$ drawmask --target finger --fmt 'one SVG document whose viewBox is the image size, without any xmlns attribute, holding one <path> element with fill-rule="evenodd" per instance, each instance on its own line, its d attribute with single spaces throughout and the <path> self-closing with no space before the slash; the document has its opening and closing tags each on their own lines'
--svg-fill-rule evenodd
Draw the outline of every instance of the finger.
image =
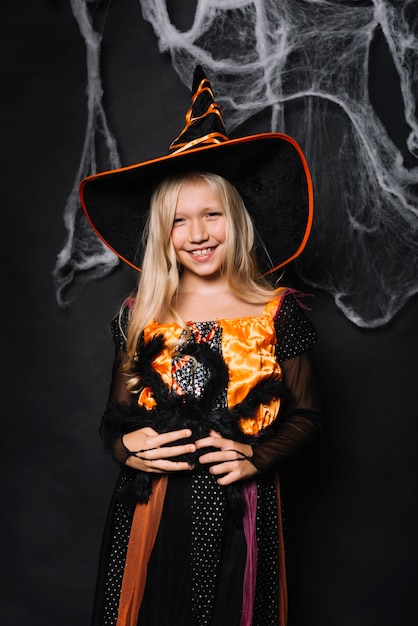
<svg viewBox="0 0 418 626">
<path fill-rule="evenodd" d="M 255 476 L 258 474 L 258 470 L 254 467 L 250 461 L 247 460 L 241 463 L 237 462 L 224 463 L 212 466 L 209 470 L 211 474 L 215 477 L 218 484 L 222 486 L 228 485 L 240 480 L 244 480 Z"/>
<path fill-rule="evenodd" d="M 220 486 L 224 486 L 232 484 L 242 479 L 243 477 L 237 472 L 228 472 L 230 473 L 222 474 L 216 481 Z"/>
<path fill-rule="evenodd" d="M 222 462 L 214 464 L 209 468 L 209 471 L 212 475 L 217 476 L 221 476 L 227 474 L 234 471 L 236 468 L 235 462 L 230 460 L 228 461 Z"/>
<path fill-rule="evenodd" d="M 196 440 L 195 444 L 197 449 L 200 449 L 209 447 L 213 447 L 212 440 L 212 438 L 210 437 L 206 437 L 202 439 Z"/>
<path fill-rule="evenodd" d="M 189 471 L 193 469 L 195 465 L 185 462 L 178 462 L 161 459 L 155 461 L 147 461 L 146 465 L 148 470 L 153 473 L 171 473 L 183 471 Z"/>
<path fill-rule="evenodd" d="M 191 429 L 180 429 L 182 430 L 172 431 L 165 433 L 158 434 L 152 438 L 152 447 L 161 447 L 179 440 L 191 437 L 192 433 Z"/>
<path fill-rule="evenodd" d="M 204 464 L 218 463 L 227 460 L 224 456 L 220 456 L 222 455 L 222 451 L 218 451 L 214 452 L 212 451 L 207 453 L 200 455 L 199 457 L 199 463 Z"/>
<path fill-rule="evenodd" d="M 141 429 L 139 429 L 140 431 L 141 432 L 148 436 L 157 436 L 158 434 L 159 433 L 152 428 L 150 427 L 145 427 Z"/>
<path fill-rule="evenodd" d="M 219 433 L 212 429 L 209 432 L 208 436 L 205 437 L 196 441 L 197 448 L 210 447 L 208 446 L 216 447 L 220 447 L 221 442 L 226 442 L 229 440 L 224 439 Z"/>
<path fill-rule="evenodd" d="M 195 444 L 183 444 L 176 446 L 166 446 L 156 447 L 136 452 L 135 456 L 142 459 L 152 461 L 163 459 L 169 459 L 186 454 L 193 453 L 197 450 Z"/>
<path fill-rule="evenodd" d="M 208 448 L 209 447 L 213 447 L 221 449 L 223 447 L 231 447 L 230 444 L 231 444 L 230 440 L 225 439 L 221 437 L 218 433 L 216 436 L 210 436 L 200 439 L 195 442 L 198 449 Z"/>
<path fill-rule="evenodd" d="M 250 458 L 243 453 L 243 452 L 234 448 L 223 448 L 215 451 L 211 451 L 201 455 L 199 458 L 199 462 L 203 464 L 214 463 L 221 463 L 231 461 L 241 461 Z"/>
</svg>

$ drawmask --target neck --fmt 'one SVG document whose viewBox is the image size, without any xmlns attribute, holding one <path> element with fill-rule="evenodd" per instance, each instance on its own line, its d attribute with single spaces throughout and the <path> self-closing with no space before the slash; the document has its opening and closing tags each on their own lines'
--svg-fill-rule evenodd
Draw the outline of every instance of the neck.
<svg viewBox="0 0 418 626">
<path fill-rule="evenodd" d="M 221 292 L 231 291 L 230 290 L 226 277 L 220 274 L 214 276 L 206 277 L 197 276 L 186 271 L 182 276 L 180 280 L 178 291 L 179 294 L 190 293 L 205 295 L 209 295 Z"/>
</svg>

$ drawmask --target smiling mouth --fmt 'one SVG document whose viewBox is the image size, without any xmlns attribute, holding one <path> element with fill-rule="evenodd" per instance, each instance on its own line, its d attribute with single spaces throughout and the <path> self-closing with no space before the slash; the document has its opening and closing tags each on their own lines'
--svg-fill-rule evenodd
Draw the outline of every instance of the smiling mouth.
<svg viewBox="0 0 418 626">
<path fill-rule="evenodd" d="M 193 256 L 205 256 L 209 254 L 214 251 L 216 247 L 212 247 L 208 248 L 195 250 L 188 252 Z"/>
</svg>

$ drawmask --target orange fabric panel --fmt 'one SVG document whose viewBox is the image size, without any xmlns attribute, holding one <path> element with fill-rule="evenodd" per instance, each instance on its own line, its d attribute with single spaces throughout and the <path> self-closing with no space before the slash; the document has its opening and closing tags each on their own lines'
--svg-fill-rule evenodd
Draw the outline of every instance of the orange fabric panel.
<svg viewBox="0 0 418 626">
<path fill-rule="evenodd" d="M 154 480 L 152 494 L 147 504 L 137 504 L 133 517 L 122 584 L 118 613 L 117 626 L 136 626 L 145 587 L 148 561 L 154 545 L 160 522 L 168 480 L 168 476 L 164 476 Z"/>
<path fill-rule="evenodd" d="M 276 337 L 274 326 L 274 317 L 282 297 L 282 295 L 267 303 L 262 315 L 258 317 L 247 317 L 220 321 L 223 329 L 222 342 L 223 357 L 228 367 L 230 377 L 228 387 L 228 407 L 234 406 L 243 400 L 247 394 L 258 382 L 275 374 L 280 380 L 282 376 L 282 371 L 275 357 Z M 277 416 L 280 404 L 280 400 L 259 407 L 258 414 L 253 418 L 241 420 L 240 427 L 244 434 L 256 435 L 259 431 L 271 424 Z"/>
<path fill-rule="evenodd" d="M 275 357 L 276 339 L 274 324 L 274 317 L 280 303 L 287 291 L 284 287 L 282 293 L 267 304 L 262 315 L 228 319 L 216 320 L 222 328 L 222 353 L 229 370 L 228 399 L 228 406 L 232 407 L 243 400 L 250 389 L 263 379 L 275 374 L 278 379 L 282 379 L 282 370 Z M 280 399 L 267 405 L 260 406 L 257 415 L 253 418 L 241 420 L 240 427 L 244 434 L 255 435 L 273 422 L 278 413 L 280 405 Z M 153 321 L 144 329 L 144 340 L 149 342 L 156 334 L 163 333 L 167 345 L 175 345 L 182 333 L 181 327 L 175 323 L 159 324 Z M 168 386 L 172 386 L 172 352 L 168 349 L 162 352 L 153 362 L 153 366 Z M 154 407 L 154 401 L 148 390 L 143 390 L 139 397 L 139 403 L 148 408 Z"/>
<path fill-rule="evenodd" d="M 287 581 L 285 557 L 285 552 L 283 526 L 281 503 L 281 493 L 278 472 L 276 472 L 276 491 L 277 503 L 278 525 L 278 539 L 279 561 L 278 600 L 279 612 L 279 617 L 278 626 L 287 626 L 288 620 L 288 598 Z"/>
</svg>

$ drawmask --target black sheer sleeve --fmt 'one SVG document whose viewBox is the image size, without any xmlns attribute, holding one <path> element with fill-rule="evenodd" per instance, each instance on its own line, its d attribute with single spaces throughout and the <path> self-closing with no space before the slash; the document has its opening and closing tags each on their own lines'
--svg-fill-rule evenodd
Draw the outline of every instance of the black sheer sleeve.
<svg viewBox="0 0 418 626">
<path fill-rule="evenodd" d="M 275 468 L 283 461 L 296 455 L 310 444 L 321 431 L 323 421 L 318 388 L 312 364 L 311 349 L 316 340 L 316 333 L 312 324 L 292 296 L 287 296 L 282 306 L 276 321 L 277 349 L 277 356 L 282 368 L 284 381 L 291 394 L 291 398 L 283 408 L 283 413 L 278 416 L 278 423 L 274 435 L 268 440 L 253 446 L 253 456 L 251 461 L 260 472 Z"/>
<path fill-rule="evenodd" d="M 121 317 L 117 316 L 112 322 L 111 328 L 116 350 L 112 373 L 112 377 L 107 404 L 101 423 L 100 432 L 105 449 L 118 464 L 124 464 L 129 455 L 129 451 L 123 444 L 122 435 L 129 431 L 129 423 L 135 420 L 135 416 L 137 409 L 137 396 L 129 392 L 126 385 L 127 377 L 124 367 L 128 359 L 126 351 L 126 334 L 129 312 L 126 308 Z"/>
</svg>

